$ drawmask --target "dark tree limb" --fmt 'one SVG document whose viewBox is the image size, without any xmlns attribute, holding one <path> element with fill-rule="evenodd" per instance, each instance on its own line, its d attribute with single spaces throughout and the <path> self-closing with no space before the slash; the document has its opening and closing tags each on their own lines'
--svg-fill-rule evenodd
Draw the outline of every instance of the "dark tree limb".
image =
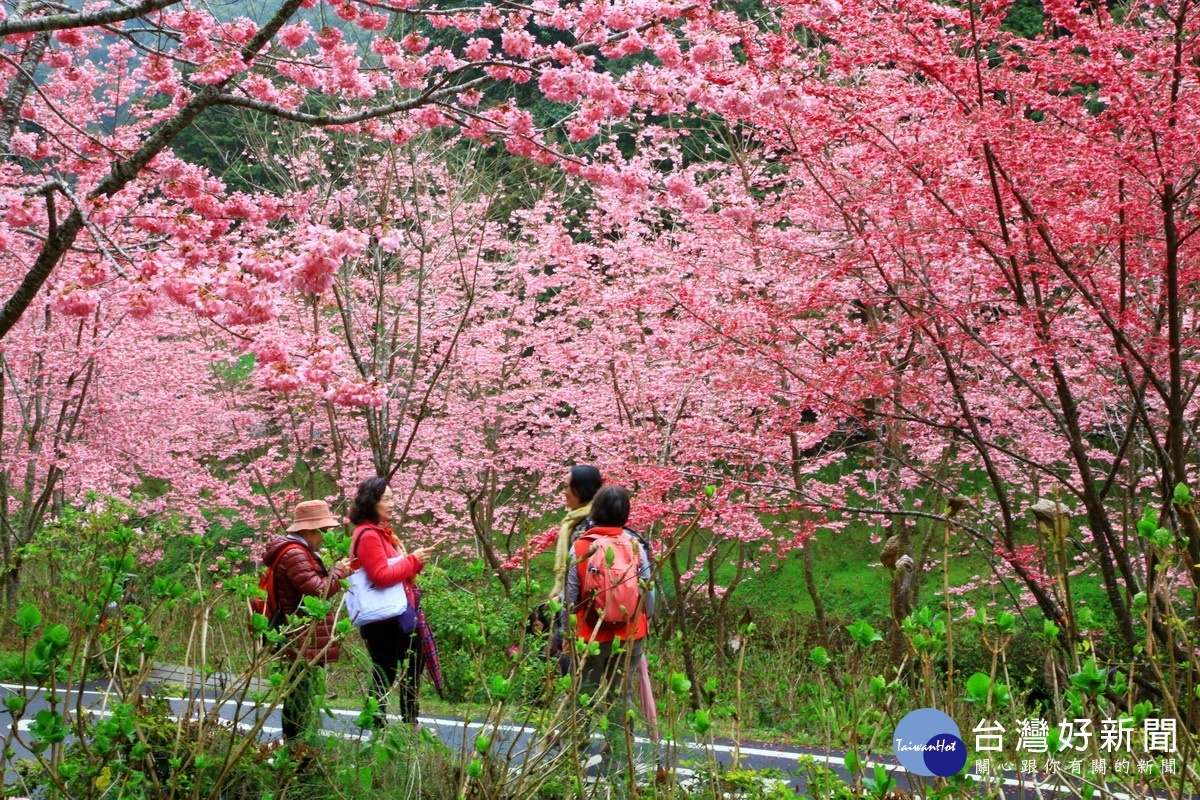
<svg viewBox="0 0 1200 800">
<path fill-rule="evenodd" d="M 22 16 L 11 18 L 0 23 L 0 37 L 28 33 L 40 33 L 62 30 L 99 26 L 129 20 L 179 3 L 182 0 L 144 0 L 142 2 L 127 6 L 115 6 L 98 11 L 48 15 L 32 17 Z"/>
<path fill-rule="evenodd" d="M 204 88 L 174 116 L 158 127 L 127 160 L 115 162 L 109 173 L 89 195 L 89 199 L 113 196 L 138 177 L 154 157 L 161 152 L 207 108 L 215 103 L 232 79 L 232 77 Z M 12 329 L 32 302 L 54 269 L 71 248 L 86 223 L 82 211 L 77 206 L 47 239 L 33 265 L 0 310 L 0 341 Z M 302 0 L 285 0 L 270 20 L 242 48 L 241 59 L 249 64 L 277 32 L 300 8 Z"/>
<path fill-rule="evenodd" d="M 46 52 L 50 39 L 49 33 L 40 33 L 30 41 L 22 55 L 19 68 L 12 78 L 4 98 L 0 105 L 0 154 L 8 154 L 11 137 L 15 132 L 20 119 L 20 112 L 33 85 L 33 77 Z"/>
</svg>

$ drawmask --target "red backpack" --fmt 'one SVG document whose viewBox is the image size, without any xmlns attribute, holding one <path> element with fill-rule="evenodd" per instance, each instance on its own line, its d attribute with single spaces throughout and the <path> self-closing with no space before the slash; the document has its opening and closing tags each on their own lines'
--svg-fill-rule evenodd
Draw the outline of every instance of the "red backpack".
<svg viewBox="0 0 1200 800">
<path fill-rule="evenodd" d="M 276 626 L 275 616 L 278 611 L 277 602 L 275 594 L 275 571 L 284 554 L 292 547 L 300 547 L 307 551 L 308 549 L 299 543 L 293 541 L 283 546 L 260 578 L 258 586 L 259 590 L 266 593 L 265 599 L 259 596 L 252 597 L 249 601 L 251 617 L 255 614 L 261 614 L 267 618 L 271 628 Z M 253 632 L 253 626 L 250 622 L 251 632 Z"/>
<path fill-rule="evenodd" d="M 601 629 L 621 628 L 633 622 L 640 607 L 639 573 L 642 560 L 641 547 L 626 530 L 617 536 L 594 536 L 585 533 L 579 540 L 591 541 L 581 582 L 581 599 L 587 606 L 585 618 L 589 625 Z"/>
</svg>

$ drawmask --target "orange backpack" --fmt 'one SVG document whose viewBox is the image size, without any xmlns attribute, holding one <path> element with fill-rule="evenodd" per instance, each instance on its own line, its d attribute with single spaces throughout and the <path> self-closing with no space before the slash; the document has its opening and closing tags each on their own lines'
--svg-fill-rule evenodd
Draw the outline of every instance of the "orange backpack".
<svg viewBox="0 0 1200 800">
<path fill-rule="evenodd" d="M 584 617 L 590 626 L 606 630 L 623 627 L 634 621 L 640 605 L 639 571 L 642 562 L 641 547 L 626 530 L 618 536 L 594 536 L 585 534 L 579 538 L 591 542 L 581 581 L 581 600 L 588 606 Z"/>
</svg>

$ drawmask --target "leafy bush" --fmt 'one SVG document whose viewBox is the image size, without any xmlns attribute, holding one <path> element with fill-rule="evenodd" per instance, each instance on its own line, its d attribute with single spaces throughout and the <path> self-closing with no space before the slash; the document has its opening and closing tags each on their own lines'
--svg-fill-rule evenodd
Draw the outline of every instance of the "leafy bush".
<svg viewBox="0 0 1200 800">
<path fill-rule="evenodd" d="M 482 676 L 509 672 L 508 648 L 517 641 L 525 619 L 523 599 L 505 597 L 501 584 L 487 574 L 482 559 L 469 564 L 429 565 L 423 571 L 419 580 L 423 591 L 422 605 L 442 652 L 456 655 L 442 660 L 446 699 L 455 702 L 484 700 Z"/>
</svg>

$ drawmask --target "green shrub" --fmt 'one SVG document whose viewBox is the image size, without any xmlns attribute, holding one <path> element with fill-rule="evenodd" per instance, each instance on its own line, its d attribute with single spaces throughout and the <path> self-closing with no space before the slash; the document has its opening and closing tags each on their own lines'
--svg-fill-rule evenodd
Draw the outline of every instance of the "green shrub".
<svg viewBox="0 0 1200 800">
<path fill-rule="evenodd" d="M 483 675 L 507 674 L 510 666 L 507 650 L 517 639 L 525 619 L 523 599 L 505 597 L 502 585 L 487 574 L 482 560 L 465 565 L 451 562 L 446 566 L 427 565 L 419 580 L 423 593 L 422 606 L 437 640 L 440 653 L 450 656 L 440 659 L 445 681 L 445 698 L 453 702 L 482 701 Z"/>
</svg>

